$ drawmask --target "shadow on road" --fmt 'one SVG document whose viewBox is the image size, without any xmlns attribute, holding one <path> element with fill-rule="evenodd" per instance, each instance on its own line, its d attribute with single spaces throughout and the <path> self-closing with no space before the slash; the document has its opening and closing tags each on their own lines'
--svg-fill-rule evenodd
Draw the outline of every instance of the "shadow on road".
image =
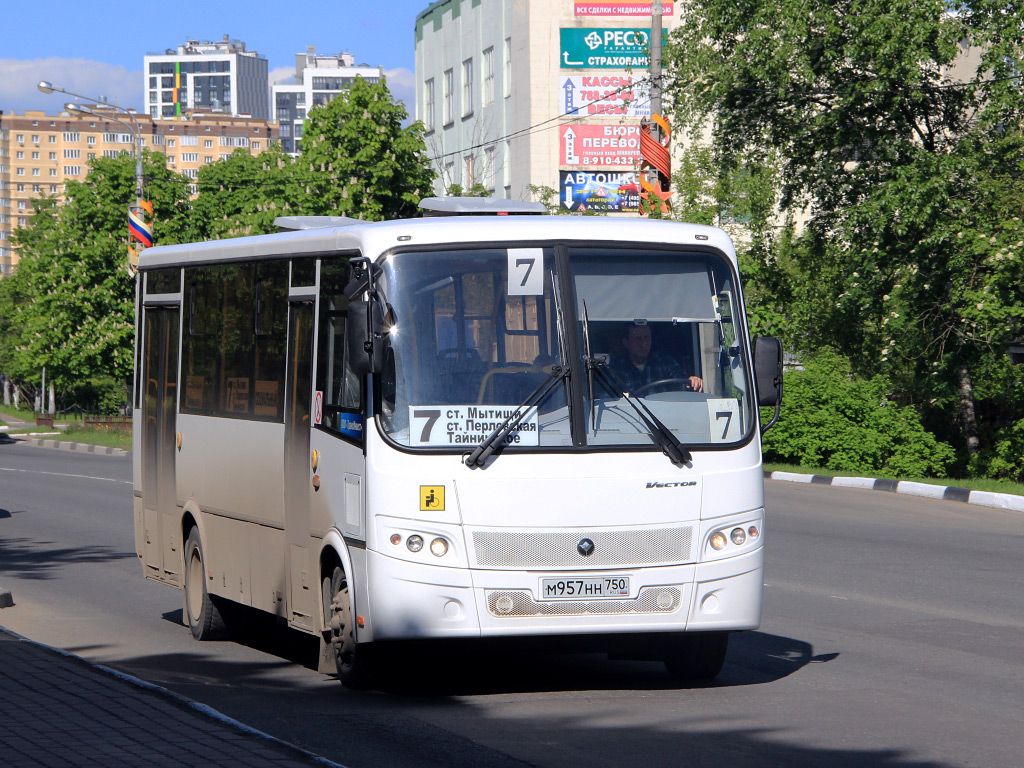
<svg viewBox="0 0 1024 768">
<path fill-rule="evenodd" d="M 606 652 L 569 650 L 580 638 L 511 638 L 432 641 L 387 644 L 381 647 L 376 690 L 399 696 L 434 697 L 596 690 L 670 690 L 690 688 L 719 688 L 769 684 L 792 674 L 809 663 L 825 663 L 838 657 L 838 653 L 816 654 L 808 642 L 757 631 L 734 633 L 724 669 L 716 680 L 708 682 L 685 682 L 669 677 L 661 661 L 644 661 L 610 658 Z M 238 642 L 282 661 L 317 669 L 319 639 L 288 628 L 284 622 L 247 609 L 232 618 L 232 638 L 227 642 Z M 181 609 L 162 614 L 166 621 L 182 626 Z M 259 676 L 259 664 L 241 674 Z M 232 668 L 231 677 L 236 680 L 239 671 Z"/>
<path fill-rule="evenodd" d="M 137 557 L 134 552 L 123 552 L 107 546 L 92 546 L 58 547 L 53 542 L 36 540 L 25 537 L 0 539 L 0 574 L 13 576 L 19 578 L 38 580 L 57 578 L 60 570 L 67 566 L 85 563 L 100 563 Z M 0 517 L 9 517 L 11 513 L 3 509 Z"/>
</svg>

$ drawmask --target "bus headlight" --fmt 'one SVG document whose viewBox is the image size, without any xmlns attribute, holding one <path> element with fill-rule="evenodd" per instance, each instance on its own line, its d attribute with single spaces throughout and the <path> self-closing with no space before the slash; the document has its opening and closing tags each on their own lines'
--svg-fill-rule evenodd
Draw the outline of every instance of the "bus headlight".
<svg viewBox="0 0 1024 768">
<path fill-rule="evenodd" d="M 432 539 L 430 546 L 430 550 L 432 554 L 438 557 L 444 556 L 448 550 L 448 544 L 447 540 L 441 537 Z"/>
<path fill-rule="evenodd" d="M 733 529 L 730 535 L 731 541 L 737 546 L 741 545 L 746 541 L 747 535 L 743 528 L 738 527 Z"/>
<path fill-rule="evenodd" d="M 411 535 L 406 541 L 407 548 L 412 552 L 418 552 L 423 549 L 424 539 L 419 535 Z"/>
<path fill-rule="evenodd" d="M 711 536 L 710 543 L 711 547 L 717 551 L 722 549 L 727 545 L 727 540 L 723 532 L 717 532 Z"/>
</svg>

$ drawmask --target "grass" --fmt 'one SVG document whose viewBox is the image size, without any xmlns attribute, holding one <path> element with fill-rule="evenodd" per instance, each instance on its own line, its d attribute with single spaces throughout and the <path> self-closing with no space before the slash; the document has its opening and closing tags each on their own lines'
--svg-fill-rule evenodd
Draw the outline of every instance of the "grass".
<svg viewBox="0 0 1024 768">
<path fill-rule="evenodd" d="M 763 468 L 767 471 L 780 471 L 804 474 L 813 474 L 837 477 L 866 477 L 880 479 L 900 480 L 947 486 L 955 486 L 975 490 L 1020 495 L 1024 495 L 1024 484 L 1006 480 L 979 478 L 919 478 L 897 477 L 893 475 L 884 473 L 835 470 L 816 467 L 810 467 L 788 464 L 765 463 Z"/>
<path fill-rule="evenodd" d="M 132 450 L 132 434 L 115 430 L 107 429 L 76 427 L 68 427 L 62 435 L 51 438 L 56 440 L 76 442 L 128 450 Z"/>
</svg>

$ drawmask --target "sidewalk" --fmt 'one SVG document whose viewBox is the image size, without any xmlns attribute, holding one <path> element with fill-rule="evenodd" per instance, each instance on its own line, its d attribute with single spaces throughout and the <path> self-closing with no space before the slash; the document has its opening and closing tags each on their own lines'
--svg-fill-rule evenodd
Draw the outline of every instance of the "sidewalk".
<svg viewBox="0 0 1024 768">
<path fill-rule="evenodd" d="M 303 768 L 340 766 L 244 726 L 202 705 L 127 675 L 92 664 L 76 656 L 27 640 L 0 627 L 0 764 L 7 768 L 136 768 L 141 765 L 156 768 Z"/>
</svg>

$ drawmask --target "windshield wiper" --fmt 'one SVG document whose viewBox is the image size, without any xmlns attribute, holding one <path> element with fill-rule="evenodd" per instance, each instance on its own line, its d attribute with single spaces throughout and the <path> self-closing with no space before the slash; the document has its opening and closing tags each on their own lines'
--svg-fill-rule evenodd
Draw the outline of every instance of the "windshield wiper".
<svg viewBox="0 0 1024 768">
<path fill-rule="evenodd" d="M 523 421 L 531 410 L 539 404 L 557 384 L 569 375 L 570 370 L 568 366 L 552 365 L 548 374 L 549 378 L 543 382 L 486 438 L 475 448 L 464 456 L 464 464 L 471 468 L 482 467 L 494 452 Z"/>
<path fill-rule="evenodd" d="M 651 435 L 673 463 L 682 466 L 691 460 L 691 454 L 665 424 L 652 412 L 642 400 L 629 394 L 621 382 L 608 367 L 607 362 L 588 356 L 585 360 L 589 371 L 593 372 L 611 393 L 619 393 L 634 410 L 646 426 Z M 591 389 L 591 401 L 594 401 L 594 393 Z"/>
</svg>

